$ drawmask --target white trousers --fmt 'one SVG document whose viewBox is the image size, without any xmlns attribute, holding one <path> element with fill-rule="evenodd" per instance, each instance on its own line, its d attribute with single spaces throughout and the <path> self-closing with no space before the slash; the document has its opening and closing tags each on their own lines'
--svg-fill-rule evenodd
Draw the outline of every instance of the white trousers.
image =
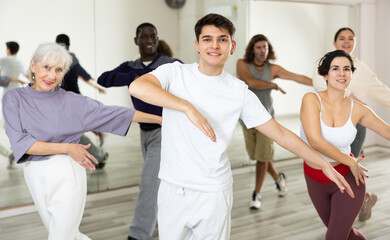
<svg viewBox="0 0 390 240">
<path fill-rule="evenodd" d="M 220 192 L 204 192 L 194 191 L 175 186 L 165 181 L 161 181 L 158 194 L 158 218 L 159 240 L 182 240 L 186 239 L 197 240 L 229 240 L 231 227 L 231 211 L 233 203 L 233 196 L 232 187 Z"/>
<path fill-rule="evenodd" d="M 48 232 L 48 240 L 89 240 L 87 236 L 79 232 L 79 228 L 84 210 L 85 205 L 87 185 L 86 182 L 86 170 L 68 155 L 53 155 L 49 160 L 35 161 L 29 161 L 24 164 L 24 177 L 40 216 Z"/>
</svg>

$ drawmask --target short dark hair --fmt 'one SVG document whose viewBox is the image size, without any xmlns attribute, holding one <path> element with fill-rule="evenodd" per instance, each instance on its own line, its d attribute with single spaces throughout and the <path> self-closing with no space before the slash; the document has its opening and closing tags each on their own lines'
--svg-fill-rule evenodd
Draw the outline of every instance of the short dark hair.
<svg viewBox="0 0 390 240">
<path fill-rule="evenodd" d="M 266 41 L 268 45 L 268 55 L 266 61 L 268 61 L 272 60 L 272 61 L 276 60 L 276 56 L 271 43 L 265 35 L 261 34 L 257 34 L 252 37 L 247 46 L 245 51 L 244 60 L 247 63 L 252 63 L 254 59 L 254 46 L 257 42 Z"/>
<path fill-rule="evenodd" d="M 334 50 L 336 51 L 329 52 L 325 54 L 325 56 L 320 59 L 318 67 L 318 74 L 322 76 L 327 76 L 330 69 L 331 62 L 332 62 L 334 58 L 339 57 L 344 57 L 348 59 L 350 61 L 351 65 L 351 70 L 353 73 L 356 69 L 354 66 L 353 61 L 349 54 L 348 54 L 342 50 Z"/>
<path fill-rule="evenodd" d="M 70 38 L 65 34 L 61 34 L 57 35 L 56 39 L 56 43 L 62 45 L 68 50 L 69 50 L 70 42 Z"/>
<path fill-rule="evenodd" d="M 199 41 L 199 37 L 201 33 L 204 26 L 208 25 L 212 25 L 218 28 L 222 28 L 228 30 L 230 36 L 233 38 L 236 29 L 235 29 L 234 25 L 230 20 L 223 16 L 218 14 L 212 13 L 211 13 L 207 15 L 198 20 L 198 21 L 195 26 L 195 30 L 196 40 Z"/>
<path fill-rule="evenodd" d="M 146 22 L 141 24 L 136 28 L 136 37 L 138 37 L 139 33 L 140 33 L 142 28 L 147 27 L 151 27 L 155 29 L 157 34 L 157 29 L 153 24 Z"/>
<path fill-rule="evenodd" d="M 353 36 L 355 36 L 355 34 L 353 30 L 351 28 L 347 27 L 342 27 L 344 28 L 341 28 L 335 33 L 334 40 L 335 43 L 339 35 L 342 31 L 348 31 L 352 32 Z"/>
<path fill-rule="evenodd" d="M 18 53 L 17 52 L 19 51 L 19 45 L 18 43 L 13 41 L 8 41 L 10 42 L 6 42 L 7 49 L 9 49 L 11 54 L 13 55 Z"/>
</svg>

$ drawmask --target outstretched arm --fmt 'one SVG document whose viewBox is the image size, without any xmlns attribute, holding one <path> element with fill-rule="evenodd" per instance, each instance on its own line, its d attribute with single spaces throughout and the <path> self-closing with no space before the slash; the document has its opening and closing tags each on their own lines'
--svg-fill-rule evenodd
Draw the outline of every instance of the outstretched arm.
<svg viewBox="0 0 390 240">
<path fill-rule="evenodd" d="M 189 120 L 214 142 L 216 141 L 215 134 L 210 124 L 204 116 L 198 112 L 191 104 L 183 99 L 179 98 L 164 90 L 163 90 L 159 81 L 154 75 L 150 74 L 146 74 L 133 81 L 133 82 L 129 87 L 129 93 L 133 96 L 143 101 L 154 105 L 179 111 L 185 113 Z"/>
<path fill-rule="evenodd" d="M 236 73 L 238 78 L 244 81 L 250 88 L 260 90 L 269 89 L 273 89 L 281 91 L 284 95 L 286 93 L 283 89 L 279 88 L 279 86 L 275 83 L 271 82 L 267 82 L 253 77 L 250 71 L 249 70 L 248 65 L 243 59 L 239 59 L 237 62 L 236 69 Z"/>
<path fill-rule="evenodd" d="M 139 75 L 142 75 L 148 72 L 141 72 L 146 70 L 140 70 L 136 72 L 129 66 L 129 62 L 125 62 L 121 64 L 121 65 L 114 69 L 103 73 L 99 76 L 97 81 L 99 85 L 100 85 L 107 88 L 110 87 L 129 86 L 132 81 Z"/>
<path fill-rule="evenodd" d="M 360 118 L 359 123 L 365 127 L 366 127 L 375 132 L 379 135 L 389 140 L 390 140 L 390 125 L 377 116 L 368 106 L 360 104 L 356 104 L 358 105 L 356 106 L 361 117 Z"/>
<path fill-rule="evenodd" d="M 105 90 L 96 84 L 94 82 L 90 75 L 89 75 L 83 67 L 79 64 L 80 69 L 79 76 L 80 78 L 91 86 L 95 88 L 100 92 L 98 93 L 105 93 Z"/>
<path fill-rule="evenodd" d="M 296 135 L 278 123 L 273 119 L 271 119 L 266 123 L 255 128 L 261 132 L 268 137 L 272 139 L 281 146 L 286 149 L 300 157 L 307 160 L 316 165 L 320 167 L 326 176 L 336 184 L 339 188 L 341 192 L 347 191 L 348 194 L 354 199 L 354 194 L 350 186 L 346 181 L 327 161 L 314 151 Z"/>
<path fill-rule="evenodd" d="M 275 64 L 273 64 L 273 66 L 275 70 L 275 78 L 285 79 L 288 80 L 292 80 L 298 83 L 306 85 L 311 86 L 313 85 L 312 80 L 313 79 L 309 78 L 306 76 L 287 71 L 287 70 L 280 66 Z"/>
<path fill-rule="evenodd" d="M 133 117 L 132 121 L 135 122 L 149 123 L 153 123 L 157 124 L 162 125 L 162 117 L 157 115 L 145 113 L 140 111 L 136 110 Z"/>
</svg>

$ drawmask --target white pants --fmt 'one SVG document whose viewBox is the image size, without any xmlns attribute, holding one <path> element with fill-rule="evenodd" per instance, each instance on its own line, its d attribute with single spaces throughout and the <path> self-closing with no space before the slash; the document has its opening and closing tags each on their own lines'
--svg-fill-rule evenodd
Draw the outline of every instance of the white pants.
<svg viewBox="0 0 390 240">
<path fill-rule="evenodd" d="M 45 226 L 49 233 L 48 240 L 73 240 L 90 239 L 79 232 L 79 228 L 84 210 L 86 197 L 86 170 L 68 155 L 53 155 L 49 160 L 35 161 L 29 161 L 24 164 L 24 177 L 40 216 Z"/>
<path fill-rule="evenodd" d="M 161 181 L 158 194 L 158 218 L 159 240 L 182 240 L 186 239 L 197 240 L 230 240 L 231 218 L 231 212 L 233 201 L 232 187 L 220 192 L 202 192 L 189 190 L 184 188 L 172 185 L 164 181 Z"/>
</svg>

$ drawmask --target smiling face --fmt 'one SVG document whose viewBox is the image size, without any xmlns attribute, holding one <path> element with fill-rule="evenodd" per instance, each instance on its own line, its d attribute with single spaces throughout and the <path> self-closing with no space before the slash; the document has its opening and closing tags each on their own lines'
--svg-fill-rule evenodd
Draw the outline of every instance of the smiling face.
<svg viewBox="0 0 390 240">
<path fill-rule="evenodd" d="M 137 37 L 134 38 L 135 43 L 139 48 L 140 53 L 142 61 L 151 61 L 157 56 L 158 52 L 157 53 L 158 41 L 158 37 L 156 29 L 150 26 L 146 26 L 146 27 L 141 28 L 139 33 Z"/>
<path fill-rule="evenodd" d="M 341 31 L 337 37 L 336 41 L 334 41 L 334 45 L 337 50 L 342 50 L 349 54 L 351 54 L 353 51 L 355 47 L 355 38 L 354 34 L 351 31 L 347 30 L 343 30 L 345 31 Z"/>
<path fill-rule="evenodd" d="M 254 58 L 255 62 L 260 64 L 261 63 L 265 62 L 267 59 L 269 51 L 268 44 L 266 41 L 260 41 L 255 43 L 253 48 L 254 54 Z"/>
<path fill-rule="evenodd" d="M 351 64 L 350 60 L 345 57 L 337 57 L 332 60 L 328 74 L 323 78 L 328 81 L 328 89 L 333 88 L 337 89 L 344 90 L 347 88 L 350 83 L 352 75 Z"/>
<path fill-rule="evenodd" d="M 198 40 L 195 41 L 195 45 L 196 49 L 200 55 L 199 66 L 199 70 L 203 73 L 207 75 L 219 75 L 222 71 L 227 60 L 230 54 L 234 53 L 236 45 L 235 41 L 232 40 L 228 30 L 223 28 L 218 28 L 212 25 L 207 25 L 203 27 Z"/>
<path fill-rule="evenodd" d="M 34 73 L 35 77 L 34 83 L 32 86 L 32 88 L 38 91 L 49 91 L 53 89 L 58 86 L 59 82 L 60 83 L 64 76 L 64 64 L 58 64 L 40 63 L 36 63 L 32 60 L 30 65 L 32 73 Z"/>
</svg>

